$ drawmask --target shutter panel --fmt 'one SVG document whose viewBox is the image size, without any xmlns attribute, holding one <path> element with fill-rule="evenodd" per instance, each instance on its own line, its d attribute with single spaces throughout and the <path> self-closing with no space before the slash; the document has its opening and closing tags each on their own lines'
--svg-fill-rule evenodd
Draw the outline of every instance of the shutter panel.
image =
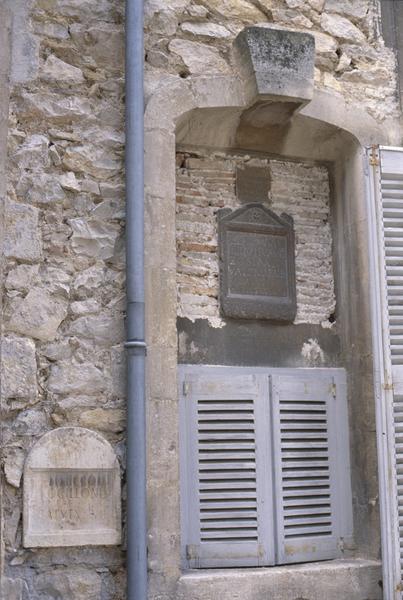
<svg viewBox="0 0 403 600">
<path fill-rule="evenodd" d="M 390 512 L 387 519 L 395 531 L 386 533 L 394 542 L 392 548 L 388 547 L 389 554 L 386 558 L 399 572 L 392 574 L 400 585 L 403 569 L 403 148 L 379 148 L 380 164 L 380 209 L 377 214 L 379 220 L 378 231 L 379 241 L 381 245 L 380 254 L 383 260 L 380 289 L 383 312 L 380 316 L 387 339 L 384 348 L 384 372 L 392 374 L 393 394 L 386 399 L 386 407 L 393 405 L 391 413 L 387 415 L 387 451 L 391 454 L 390 459 L 392 466 L 388 471 L 388 494 L 393 497 L 386 503 Z M 391 483 L 390 478 L 395 479 Z"/>
<path fill-rule="evenodd" d="M 403 365 L 403 156 L 401 152 L 382 150 L 381 155 L 381 179 L 382 213 L 384 236 L 384 244 L 386 275 L 386 283 L 388 302 L 389 325 L 391 360 L 393 366 Z M 403 367 L 394 370 L 398 373 Z"/>
<path fill-rule="evenodd" d="M 308 373 L 297 372 L 293 374 L 277 375 L 272 376 L 274 460 L 276 495 L 277 563 L 292 563 L 335 558 L 340 555 L 343 537 L 350 535 L 352 527 L 348 432 L 344 374 L 330 375 L 317 369 Z"/>
<path fill-rule="evenodd" d="M 209 367 L 182 369 L 181 425 L 182 471 L 182 549 L 184 565 L 191 568 L 204 567 L 253 566 L 274 564 L 274 542 L 271 491 L 272 487 L 269 451 L 269 444 L 265 443 L 270 426 L 268 410 L 268 379 L 254 374 L 239 374 L 239 370 Z"/>
</svg>

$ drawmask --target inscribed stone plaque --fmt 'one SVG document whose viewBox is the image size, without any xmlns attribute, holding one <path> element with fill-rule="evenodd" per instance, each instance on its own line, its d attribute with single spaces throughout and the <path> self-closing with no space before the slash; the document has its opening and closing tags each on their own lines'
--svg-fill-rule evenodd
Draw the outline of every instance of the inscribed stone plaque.
<svg viewBox="0 0 403 600">
<path fill-rule="evenodd" d="M 285 214 L 279 216 L 259 203 L 252 203 L 234 211 L 226 209 L 219 212 L 220 292 L 221 309 L 225 316 L 236 318 L 270 319 L 280 321 L 293 321 L 296 313 L 295 246 L 293 224 L 292 218 Z"/>
<path fill-rule="evenodd" d="M 80 427 L 63 427 L 47 433 L 35 444 L 27 458 L 24 469 L 24 518 L 23 539 L 25 547 L 71 546 L 94 545 L 113 545 L 121 543 L 121 518 L 120 473 L 117 458 L 110 444 L 99 434 Z"/>
</svg>

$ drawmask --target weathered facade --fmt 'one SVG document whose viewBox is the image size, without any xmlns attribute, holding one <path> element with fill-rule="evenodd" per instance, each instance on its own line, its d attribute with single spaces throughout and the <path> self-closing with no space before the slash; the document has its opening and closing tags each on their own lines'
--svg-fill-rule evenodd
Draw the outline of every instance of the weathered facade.
<svg viewBox="0 0 403 600">
<path fill-rule="evenodd" d="M 383 41 L 380 3 L 373 0 L 145 0 L 145 71 L 146 93 L 145 136 L 147 378 L 148 444 L 148 543 L 149 597 L 155 600 L 228 598 L 286 600 L 381 600 L 382 594 L 375 412 L 372 378 L 367 216 L 365 205 L 363 147 L 373 144 L 400 146 L 403 138 L 395 53 Z M 2 260 L 1 425 L 2 464 L 1 497 L 1 591 L 3 600 L 125 600 L 125 378 L 124 333 L 125 302 L 124 77 L 124 3 L 117 0 L 5 0 L 0 8 L 0 176 Z M 181 563 L 179 422 L 177 364 L 280 368 L 341 368 L 347 373 L 353 529 L 339 559 L 298 565 L 187 571 Z M 23 467 L 29 452 L 43 435 L 56 428 L 76 426 L 94 430 L 112 445 L 121 467 L 123 545 L 36 548 L 23 546 Z M 265 184 L 251 193 L 270 210 L 292 216 L 295 237 L 296 318 L 286 323 L 225 318 L 220 309 L 217 211 L 245 205 L 237 183 L 237 172 L 260 168 Z M 240 52 L 239 33 L 253 25 L 270 32 L 284 30 L 311 34 L 315 40 L 314 71 L 309 84 L 294 97 L 272 88 L 273 73 L 263 96 Z"/>
</svg>

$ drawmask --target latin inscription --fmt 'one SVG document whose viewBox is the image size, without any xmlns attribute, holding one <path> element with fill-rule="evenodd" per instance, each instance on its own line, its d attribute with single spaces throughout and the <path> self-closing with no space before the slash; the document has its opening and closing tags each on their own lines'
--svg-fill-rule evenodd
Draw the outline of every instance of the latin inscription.
<svg viewBox="0 0 403 600">
<path fill-rule="evenodd" d="M 228 232 L 228 286 L 230 294 L 244 294 L 248 295 L 282 297 L 286 296 L 288 292 L 287 279 L 285 271 L 287 246 L 286 238 L 279 236 L 267 236 L 256 233 Z M 267 257 L 272 257 L 270 262 Z"/>
<path fill-rule="evenodd" d="M 108 520 L 108 515 L 113 515 L 113 508 L 112 504 L 113 494 L 114 472 L 110 470 L 100 470 L 88 471 L 72 469 L 68 471 L 54 469 L 49 471 L 41 470 L 35 470 L 34 474 L 35 478 L 34 483 L 35 492 L 42 499 L 38 510 L 41 518 L 37 520 L 41 530 L 46 529 L 46 531 L 92 529 Z M 36 529 L 34 524 L 33 531 Z"/>
<path fill-rule="evenodd" d="M 119 544 L 121 536 L 120 479 L 120 471 L 116 456 L 109 443 L 96 433 L 82 428 L 68 427 L 57 429 L 45 435 L 33 448 L 26 462 L 24 473 L 24 546 L 29 547 L 98 545 Z"/>
<path fill-rule="evenodd" d="M 292 219 L 285 215 L 278 216 L 260 203 L 251 203 L 234 211 L 226 209 L 219 214 L 220 290 L 221 311 L 227 317 L 238 318 L 269 319 L 284 321 L 292 321 L 296 314 L 295 251 L 294 233 Z"/>
</svg>

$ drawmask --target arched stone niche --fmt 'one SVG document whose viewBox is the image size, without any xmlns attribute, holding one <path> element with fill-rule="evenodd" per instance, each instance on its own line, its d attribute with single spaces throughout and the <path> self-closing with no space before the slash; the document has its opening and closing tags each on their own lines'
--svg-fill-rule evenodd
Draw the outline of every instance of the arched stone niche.
<svg viewBox="0 0 403 600">
<path fill-rule="evenodd" d="M 192 575 L 180 573 L 180 547 L 178 416 L 177 370 L 178 358 L 175 202 L 175 148 L 194 150 L 206 148 L 227 152 L 248 152 L 301 161 L 316 161 L 327 166 L 331 177 L 334 267 L 341 366 L 346 366 L 349 384 L 350 440 L 354 512 L 354 546 L 346 550 L 346 557 L 350 557 L 348 576 L 335 564 L 329 570 L 303 566 L 308 588 L 314 598 L 359 598 L 354 581 L 360 568 L 360 594 L 372 594 L 380 577 L 380 564 L 373 560 L 379 557 L 380 536 L 378 511 L 375 499 L 378 493 L 374 401 L 372 386 L 371 336 L 369 321 L 368 254 L 367 220 L 364 163 L 364 147 L 373 144 L 397 144 L 398 126 L 393 122 L 384 122 L 381 126 L 357 107 L 348 105 L 341 96 L 316 90 L 311 101 L 286 120 L 276 124 L 272 110 L 267 111 L 257 99 L 256 92 L 235 57 L 233 76 L 212 75 L 179 80 L 159 89 L 149 100 L 145 116 L 146 254 L 147 328 L 148 356 L 149 536 L 150 596 L 157 598 L 163 591 L 167 598 L 196 599 L 215 597 L 232 598 L 239 576 L 245 584 L 242 599 L 257 598 L 252 592 L 256 571 L 227 571 L 220 580 L 207 572 Z M 299 569 L 283 568 L 259 570 L 259 580 L 263 598 L 282 585 L 282 598 L 291 598 Z M 336 596 L 331 596 L 331 579 L 339 581 Z M 363 562 L 354 559 L 359 556 L 367 559 Z"/>
</svg>

